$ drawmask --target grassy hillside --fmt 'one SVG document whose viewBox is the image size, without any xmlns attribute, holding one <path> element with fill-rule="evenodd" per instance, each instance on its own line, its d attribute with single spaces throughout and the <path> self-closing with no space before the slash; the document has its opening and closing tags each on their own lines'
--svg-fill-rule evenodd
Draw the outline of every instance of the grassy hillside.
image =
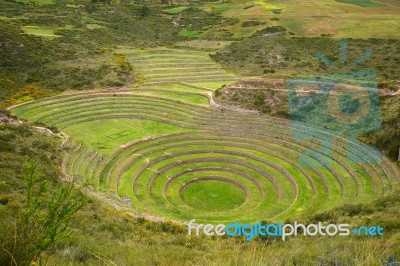
<svg viewBox="0 0 400 266">
<path fill-rule="evenodd" d="M 397 217 L 398 213 L 399 197 L 392 195 L 370 204 L 350 205 L 316 217 L 309 217 L 309 222 L 323 222 L 340 221 L 347 222 L 351 221 L 352 225 L 379 224 L 387 228 L 384 238 L 364 237 L 343 237 L 327 238 L 297 237 L 284 242 L 279 239 L 263 239 L 257 238 L 249 243 L 240 238 L 187 237 L 186 228 L 168 223 L 156 223 L 142 219 L 133 219 L 127 214 L 110 210 L 93 203 L 86 209 L 86 213 L 81 212 L 71 226 L 75 231 L 70 239 L 57 246 L 57 250 L 52 254 L 48 262 L 60 265 L 97 265 L 101 263 L 105 264 L 128 265 L 180 265 L 184 264 L 203 265 L 299 265 L 309 265 L 314 263 L 349 265 L 359 264 L 378 265 L 390 258 L 398 258 L 400 254 L 398 243 L 400 226 Z"/>
<path fill-rule="evenodd" d="M 186 227 L 168 222 L 155 222 L 142 218 L 137 218 L 129 211 L 117 211 L 105 204 L 102 198 L 85 196 L 86 206 L 75 215 L 67 228 L 73 233 L 66 239 L 62 240 L 43 254 L 49 265 L 152 265 L 181 265 L 187 263 L 198 265 L 216 265 L 223 263 L 227 265 L 252 264 L 274 265 L 279 264 L 312 264 L 317 263 L 350 265 L 354 263 L 376 265 L 390 257 L 400 257 L 398 242 L 400 231 L 398 218 L 400 197 L 396 193 L 370 203 L 350 204 L 319 215 L 306 217 L 298 222 L 350 222 L 353 226 L 379 224 L 386 229 L 384 238 L 354 237 L 317 238 L 307 237 L 297 237 L 284 242 L 278 239 L 264 239 L 258 238 L 248 243 L 242 238 L 218 238 L 187 236 Z M 60 173 L 58 169 L 62 152 L 58 147 L 59 139 L 43 135 L 25 125 L 2 125 L 1 139 L 8 142 L 12 149 L 2 144 L 1 161 L 8 163 L 2 166 L 0 181 L 2 188 L 0 210 L 3 214 L 10 209 L 18 208 L 24 201 L 25 186 L 20 166 L 28 155 L 36 160 L 44 171 L 41 178 L 48 180 L 57 186 L 64 186 L 56 181 Z M 9 259 L 9 255 L 0 251 L 0 262 Z M 51 194 L 46 194 L 45 199 L 51 199 Z M 2 223 L 7 216 L 1 215 Z M 15 162 L 15 167 L 11 167 L 10 162 Z M 0 242 L 3 248 L 6 242 Z M 276 254 L 285 254 L 285 256 L 276 256 Z"/>
<path fill-rule="evenodd" d="M 245 109 L 256 110 L 274 116 L 286 118 L 290 118 L 288 102 L 283 80 L 270 80 L 266 79 L 265 81 L 258 80 L 241 82 L 223 87 L 215 91 L 216 100 L 223 104 L 235 105 Z M 380 96 L 380 106 L 382 122 L 382 127 L 379 131 L 366 134 L 359 136 L 360 140 L 372 146 L 377 147 L 387 155 L 392 161 L 397 162 L 400 148 L 400 130 L 399 126 L 400 116 L 400 96 Z"/>
<path fill-rule="evenodd" d="M 225 47 L 215 54 L 213 58 L 224 65 L 233 72 L 250 75 L 262 75 L 268 79 L 275 79 L 282 78 L 286 79 L 299 78 L 323 74 L 371 69 L 375 71 L 378 84 L 378 88 L 389 88 L 396 92 L 400 88 L 398 68 L 400 62 L 396 55 L 400 50 L 400 42 L 396 40 L 389 40 L 371 39 L 367 40 L 349 39 L 345 66 L 341 68 L 338 40 L 327 38 L 305 38 L 278 36 L 268 37 L 252 37 Z M 369 144 L 379 148 L 387 154 L 393 161 L 397 161 L 400 147 L 399 136 L 399 107 L 400 99 L 398 94 L 397 96 L 381 96 L 380 101 L 380 107 L 382 111 L 382 128 L 379 132 L 360 137 L 362 140 Z M 226 100 L 241 105 L 246 102 L 248 108 L 259 110 L 261 105 L 264 111 L 271 108 L 271 104 L 246 100 L 243 96 L 235 98 L 233 91 L 225 88 Z M 372 56 L 357 66 L 351 67 L 368 49 L 372 49 Z M 330 61 L 337 67 L 328 67 L 317 58 L 317 52 L 322 54 Z M 254 98 L 257 91 L 242 90 Z"/>
<path fill-rule="evenodd" d="M 0 5 L 0 34 L 1 52 L 0 78 L 1 86 L 5 88 L 1 93 L 1 104 L 4 106 L 71 89 L 90 89 L 124 85 L 134 83 L 140 78 L 133 67 L 123 55 L 114 53 L 114 45 L 137 45 L 154 46 L 162 42 L 165 45 L 181 40 L 177 35 L 178 31 L 172 26 L 172 19 L 161 13 L 159 5 L 149 5 L 150 13 L 144 16 L 141 12 L 143 5 L 109 5 L 100 3 L 79 5 L 74 8 L 67 5 L 49 5 L 31 6 L 2 1 Z M 38 94 L 26 92 L 28 86 L 36 86 Z M 114 16 L 109 16 L 110 12 L 114 12 Z"/>
<path fill-rule="evenodd" d="M 176 44 L 181 45 L 183 41 L 210 40 L 220 42 L 216 47 L 224 45 L 224 41 L 238 39 L 249 36 L 264 28 L 284 27 L 288 33 L 298 36 L 316 36 L 303 30 L 296 30 L 300 23 L 308 20 L 296 20 L 312 3 L 299 9 L 295 3 L 289 2 L 275 4 L 245 1 L 198 3 L 190 4 L 183 2 L 178 7 L 156 1 L 141 3 L 134 1 L 127 1 L 123 4 L 115 2 L 99 1 L 95 3 L 84 1 L 75 4 L 57 4 L 49 5 L 45 2 L 30 6 L 19 2 L 2 1 L 0 5 L 0 22 L 1 29 L 0 40 L 2 44 L 1 55 L 3 59 L 0 68 L 1 85 L 6 88 L 0 96 L 3 103 L 7 99 L 9 104 L 25 100 L 25 85 L 37 85 L 41 91 L 40 95 L 48 95 L 70 89 L 88 89 L 127 85 L 141 80 L 140 74 L 135 72 L 136 66 L 127 64 L 124 58 L 114 53 L 115 46 L 141 47 L 167 46 Z M 248 62 L 249 57 L 241 52 L 230 60 L 222 59 L 222 53 L 215 58 L 219 61 L 230 61 L 228 68 L 238 71 L 238 64 L 233 61 L 238 60 L 246 66 L 241 74 L 262 74 L 275 72 L 281 73 L 274 60 L 269 64 L 265 62 L 265 54 L 280 56 L 280 52 L 272 47 L 276 41 L 280 43 L 279 49 L 286 51 L 298 51 L 298 60 L 289 62 L 286 55 L 277 59 L 287 65 L 285 75 L 290 66 L 292 73 L 299 74 L 295 69 L 313 66 L 313 49 L 303 52 L 301 47 L 325 47 L 329 57 L 333 51 L 334 42 L 327 39 L 308 39 L 278 40 L 260 37 L 259 45 L 264 45 L 268 53 L 256 56 L 258 63 Z M 319 17 L 327 20 L 326 24 L 333 24 L 332 18 L 322 14 L 334 8 L 347 10 L 353 17 L 342 19 L 347 29 L 354 31 L 358 26 L 353 24 L 368 11 L 370 16 L 378 16 L 383 9 L 390 15 L 400 7 L 395 3 L 390 3 L 386 6 L 366 9 L 337 2 L 328 4 L 324 2 L 319 5 L 319 14 L 308 14 L 309 18 Z M 398 54 L 398 45 L 394 41 L 372 40 L 353 42 L 355 49 L 374 46 L 382 51 L 375 51 L 374 65 L 379 66 L 378 71 L 382 73 L 386 83 L 398 78 L 392 66 L 398 64 L 396 57 L 386 60 L 385 52 L 387 48 Z M 378 32 L 362 31 L 366 36 L 360 37 L 378 37 L 383 31 Z M 397 21 L 388 15 L 384 18 L 387 23 Z M 207 49 L 216 45 L 211 43 L 205 46 L 200 43 L 200 48 Z M 367 23 L 383 23 L 382 20 L 371 20 Z M 321 31 L 321 34 L 337 36 L 330 32 Z M 347 16 L 345 12 L 339 13 L 334 16 Z M 251 45 L 252 40 L 247 40 L 243 45 Z M 345 37 L 355 37 L 353 32 Z M 389 23 L 385 30 L 392 29 Z M 312 28 L 312 24 L 301 27 Z M 241 50 L 240 44 L 236 44 L 237 49 Z M 395 31 L 389 36 L 396 37 Z M 351 55 L 358 56 L 357 50 Z M 188 42 L 189 47 L 193 47 L 193 43 Z M 173 12 L 165 12 L 168 8 Z M 35 98 L 40 96 L 30 95 Z"/>
<path fill-rule="evenodd" d="M 374 39 L 349 39 L 347 48 L 345 66 L 341 65 L 340 58 L 339 39 L 318 37 L 314 38 L 307 38 L 284 36 L 278 35 L 276 36 L 264 36 L 248 38 L 225 47 L 216 53 L 213 58 L 234 72 L 244 75 L 264 75 L 270 77 L 293 78 L 328 73 L 344 72 L 367 69 L 376 70 L 379 87 L 389 87 L 397 90 L 398 86 L 399 74 L 396 70 L 400 64 L 400 60 L 397 56 L 400 50 L 400 41 L 394 39 L 390 40 Z M 316 57 L 319 52 L 323 55 L 336 66 L 329 68 Z M 370 48 L 373 54 L 355 67 L 351 67 Z"/>
<path fill-rule="evenodd" d="M 287 92 L 284 85 L 284 80 L 271 80 L 252 79 L 245 81 L 241 81 L 219 88 L 214 92 L 215 100 L 222 104 L 229 104 L 238 106 L 244 109 L 255 110 L 273 116 L 285 118 L 289 118 L 289 109 Z"/>
</svg>

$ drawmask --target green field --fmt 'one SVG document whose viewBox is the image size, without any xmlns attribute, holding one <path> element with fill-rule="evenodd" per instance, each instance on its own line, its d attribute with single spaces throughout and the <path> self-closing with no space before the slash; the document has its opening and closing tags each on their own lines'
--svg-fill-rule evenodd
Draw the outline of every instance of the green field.
<svg viewBox="0 0 400 266">
<path fill-rule="evenodd" d="M 175 7 L 162 10 L 164 13 L 171 14 L 177 14 L 187 9 L 189 7 L 183 6 L 181 7 Z"/>
<path fill-rule="evenodd" d="M 201 32 L 197 31 L 187 30 L 189 29 L 184 29 L 179 32 L 179 34 L 180 36 L 185 37 L 197 37 L 201 36 Z"/>
<path fill-rule="evenodd" d="M 18 0 L 15 2 L 28 3 L 33 3 L 39 5 L 54 5 L 55 3 L 55 1 L 53 0 Z"/>
<path fill-rule="evenodd" d="M 377 2 L 379 3 L 369 0 L 336 0 L 336 1 L 344 3 L 351 4 L 363 7 L 375 7 L 386 6 L 386 4 L 381 3 Z"/>
<path fill-rule="evenodd" d="M 191 186 L 184 187 L 181 197 L 186 204 L 194 208 L 213 212 L 214 211 L 227 211 L 238 207 L 243 204 L 246 199 L 244 193 L 241 188 L 224 180 L 208 180 L 204 178 L 202 179 L 195 179 L 192 181 L 199 181 L 194 183 L 188 184 Z"/>
<path fill-rule="evenodd" d="M 55 34 L 54 33 L 54 29 L 50 28 L 35 26 L 24 26 L 23 29 L 27 34 L 36 35 L 36 36 L 45 37 L 60 37 Z"/>
<path fill-rule="evenodd" d="M 238 23 L 229 26 L 217 27 L 218 31 L 222 28 L 228 31 L 235 37 L 247 37 L 253 34 L 257 31 L 267 26 L 283 26 L 289 31 L 298 36 L 319 36 L 322 34 L 329 34 L 338 38 L 391 38 L 400 36 L 395 26 L 399 23 L 399 15 L 400 5 L 398 1 L 345 0 L 341 1 L 321 0 L 314 0 L 300 3 L 296 1 L 249 1 L 238 0 L 228 3 L 207 3 L 203 5 L 204 10 L 217 13 L 227 18 L 235 18 L 239 19 Z M 265 25 L 259 25 L 251 27 L 242 27 L 242 22 L 257 19 L 267 24 Z M 361 26 L 365 30 L 358 30 Z"/>
</svg>

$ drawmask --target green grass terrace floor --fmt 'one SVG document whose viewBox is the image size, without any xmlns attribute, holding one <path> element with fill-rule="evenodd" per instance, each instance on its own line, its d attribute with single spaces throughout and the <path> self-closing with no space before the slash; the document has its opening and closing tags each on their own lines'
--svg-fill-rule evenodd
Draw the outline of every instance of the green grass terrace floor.
<svg viewBox="0 0 400 266">
<path fill-rule="evenodd" d="M 110 195 L 116 194 L 130 200 L 127 207 L 139 213 L 145 213 L 185 222 L 192 219 L 202 222 L 216 223 L 237 221 L 250 222 L 265 219 L 277 221 L 323 211 L 342 204 L 367 201 L 392 191 L 398 187 L 400 176 L 396 167 L 386 158 L 368 146 L 339 137 L 335 137 L 329 132 L 256 113 L 239 112 L 209 105 L 211 87 L 217 88 L 221 83 L 206 79 L 197 86 L 177 84 L 145 86 L 137 89 L 114 89 L 66 94 L 37 100 L 11 109 L 12 113 L 22 119 L 41 122 L 59 129 L 70 137 L 65 145 L 66 153 L 62 168 L 66 174 L 88 180 L 92 180 L 96 189 Z M 141 60 L 146 63 L 144 69 L 159 68 L 164 54 L 157 51 L 157 56 L 144 50 Z M 326 151 L 327 147 L 323 146 L 327 139 L 333 139 L 334 147 L 331 157 Z M 293 129 L 302 135 L 301 141 L 292 138 Z M 200 54 L 194 53 L 189 56 L 203 58 Z M 153 59 L 157 62 L 153 65 L 146 62 Z"/>
<path fill-rule="evenodd" d="M 200 51 L 163 48 L 151 49 L 144 49 L 140 50 L 123 48 L 116 50 L 116 53 L 123 54 L 128 60 L 144 77 L 147 83 L 176 82 L 180 81 L 185 82 L 202 82 L 225 81 L 231 81 L 237 79 L 233 74 L 228 73 L 219 65 L 210 59 L 208 53 Z"/>
</svg>

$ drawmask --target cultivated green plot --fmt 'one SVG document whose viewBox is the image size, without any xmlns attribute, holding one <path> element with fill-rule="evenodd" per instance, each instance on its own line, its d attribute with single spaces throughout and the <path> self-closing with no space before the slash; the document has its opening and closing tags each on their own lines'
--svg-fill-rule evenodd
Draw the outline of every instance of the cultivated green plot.
<svg viewBox="0 0 400 266">
<path fill-rule="evenodd" d="M 28 34 L 43 37 L 60 37 L 54 33 L 54 28 L 45 27 L 39 26 L 25 26 L 21 28 Z"/>
<path fill-rule="evenodd" d="M 129 61 L 138 71 L 142 73 L 147 82 L 174 83 L 181 81 L 188 82 L 225 81 L 236 80 L 235 76 L 226 72 L 216 63 L 210 59 L 208 53 L 204 52 L 188 50 L 170 49 L 165 48 L 163 49 L 146 49 L 142 50 L 126 49 L 119 49 L 115 51 L 124 54 Z M 196 35 L 196 32 L 185 32 L 181 34 L 191 36 Z"/>
<path fill-rule="evenodd" d="M 209 101 L 206 95 L 186 94 L 182 94 L 178 92 L 144 92 L 141 94 L 146 95 L 160 96 L 172 99 L 178 99 L 183 102 L 189 103 L 190 104 L 194 104 L 204 106 L 209 106 Z"/>
<path fill-rule="evenodd" d="M 165 13 L 170 14 L 177 14 L 189 8 L 187 6 L 183 6 L 181 7 L 175 7 L 161 10 Z"/>
<path fill-rule="evenodd" d="M 26 3 L 32 3 L 40 5 L 52 5 L 56 3 L 56 1 L 52 0 L 17 0 L 17 2 Z"/>
<path fill-rule="evenodd" d="M 144 139 L 169 133 L 186 131 L 185 129 L 162 123 L 150 120 L 128 119 L 110 119 L 105 122 L 102 120 L 92 121 L 68 127 L 65 131 L 67 134 L 73 138 L 78 139 L 87 145 L 92 149 L 96 150 L 101 150 L 102 153 L 107 155 L 122 145 L 134 140 Z"/>
<path fill-rule="evenodd" d="M 209 180 L 204 178 L 202 179 L 198 179 L 194 182 L 184 188 L 181 195 L 185 203 L 194 208 L 207 210 L 208 211 L 227 211 L 238 207 L 243 204 L 246 198 L 246 195 L 242 188 L 236 184 L 228 182 L 223 179 L 219 180 Z"/>
<path fill-rule="evenodd" d="M 336 1 L 344 3 L 351 4 L 363 7 L 372 7 L 387 6 L 386 4 L 382 3 L 372 2 L 374 1 L 368 0 L 336 0 Z"/>
</svg>

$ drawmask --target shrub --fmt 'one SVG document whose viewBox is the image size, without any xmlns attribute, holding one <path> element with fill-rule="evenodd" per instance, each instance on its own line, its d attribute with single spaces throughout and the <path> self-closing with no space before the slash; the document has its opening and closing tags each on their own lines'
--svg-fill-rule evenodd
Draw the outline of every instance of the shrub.
<svg viewBox="0 0 400 266">
<path fill-rule="evenodd" d="M 43 179 L 40 173 L 38 164 L 32 163 L 27 163 L 24 168 L 24 174 L 25 196 L 22 208 L 9 208 L 8 212 L 13 215 L 2 215 L 0 222 L 1 226 L 0 241 L 1 245 L 0 260 L 0 265 L 27 265 L 36 262 L 41 263 L 44 256 L 44 252 L 50 249 L 61 239 L 69 235 L 66 229 L 68 224 L 72 217 L 84 204 L 84 200 L 75 191 L 75 187 L 74 183 L 62 184 L 52 184 L 48 181 Z"/>
<path fill-rule="evenodd" d="M 287 29 L 285 27 L 281 26 L 269 26 L 261 30 L 258 30 L 255 34 L 254 32 L 253 36 L 261 36 L 269 34 L 283 33 L 287 31 Z"/>
<path fill-rule="evenodd" d="M 251 20 L 243 22 L 241 26 L 244 27 L 251 27 L 265 24 L 265 22 L 263 22 L 256 20 Z"/>
</svg>

